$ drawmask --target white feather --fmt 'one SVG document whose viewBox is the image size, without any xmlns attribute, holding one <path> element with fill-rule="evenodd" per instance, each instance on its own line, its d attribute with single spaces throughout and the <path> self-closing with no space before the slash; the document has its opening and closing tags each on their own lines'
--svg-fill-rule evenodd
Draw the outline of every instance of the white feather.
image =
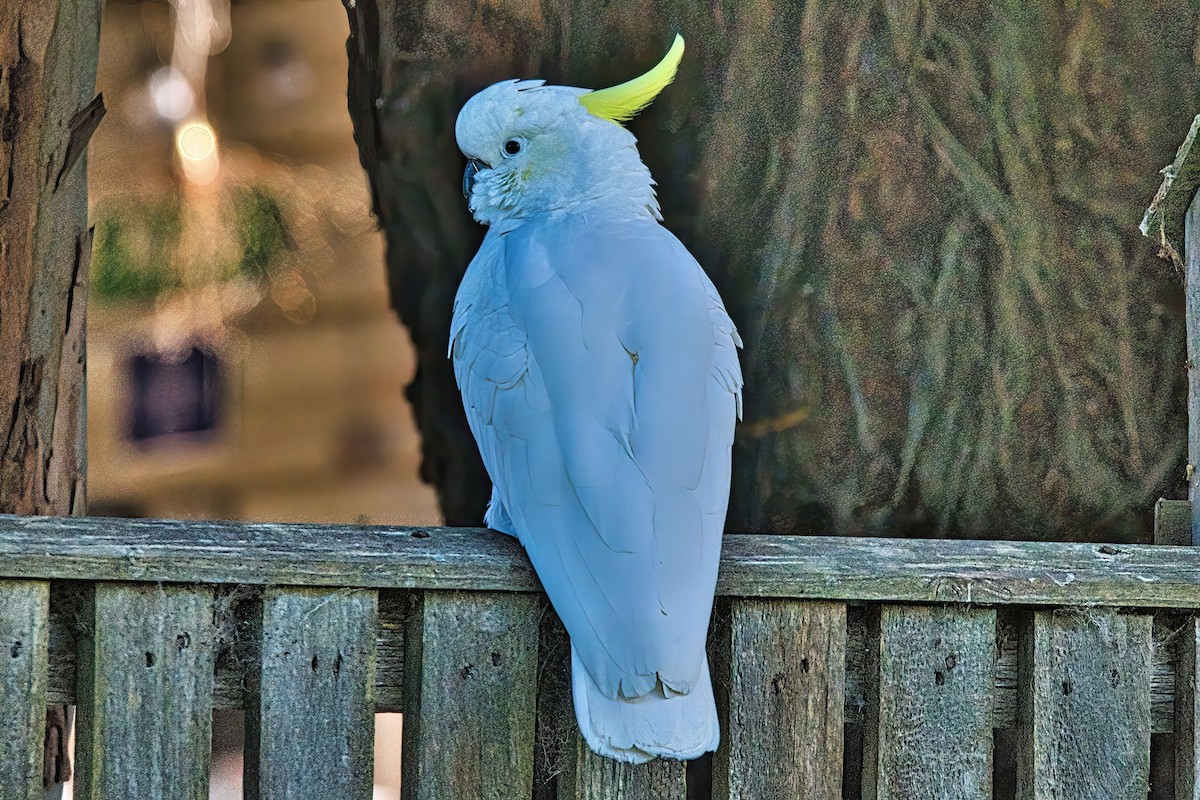
<svg viewBox="0 0 1200 800">
<path fill-rule="evenodd" d="M 462 281 L 455 304 L 450 349 L 469 422 L 494 485 L 487 524 L 519 537 L 571 638 L 574 699 L 581 732 L 596 753 L 637 763 L 653 757 L 690 758 L 716 747 L 719 735 L 705 650 L 728 498 L 734 424 L 740 413 L 742 378 L 735 349 L 741 342 L 712 283 L 681 243 L 655 220 L 657 212 L 637 191 L 638 203 L 605 199 L 623 181 L 649 191 L 649 176 L 630 142 L 624 142 L 637 168 L 613 161 L 595 193 L 575 186 L 571 209 L 527 208 L 511 196 L 484 214 L 494 223 Z M 490 139 L 459 116 L 459 140 L 491 148 Z M 545 202 L 549 181 L 534 201 Z M 563 97 L 547 95 L 558 109 Z"/>
</svg>

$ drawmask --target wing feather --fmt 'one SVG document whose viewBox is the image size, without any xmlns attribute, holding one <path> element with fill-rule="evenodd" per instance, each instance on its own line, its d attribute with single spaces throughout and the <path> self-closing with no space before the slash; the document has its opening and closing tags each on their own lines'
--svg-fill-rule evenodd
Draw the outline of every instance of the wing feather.
<svg viewBox="0 0 1200 800">
<path fill-rule="evenodd" d="M 649 218 L 606 226 L 578 215 L 489 235 L 458 290 L 450 349 L 468 417 L 494 485 L 495 518 L 510 524 L 523 543 L 586 668 L 607 696 L 638 697 L 662 685 L 663 691 L 688 692 L 701 673 L 728 495 L 733 426 L 740 413 L 742 380 L 736 352 L 740 339 L 713 285 L 684 247 L 667 231 Z"/>
</svg>

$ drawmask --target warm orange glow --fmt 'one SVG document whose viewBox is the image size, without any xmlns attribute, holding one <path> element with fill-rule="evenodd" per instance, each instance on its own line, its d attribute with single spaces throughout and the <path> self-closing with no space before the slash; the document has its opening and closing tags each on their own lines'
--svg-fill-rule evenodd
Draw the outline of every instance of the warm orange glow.
<svg viewBox="0 0 1200 800">
<path fill-rule="evenodd" d="M 215 131 L 207 122 L 200 120 L 184 124 L 176 131 L 175 142 L 184 175 L 191 183 L 202 185 L 212 183 L 216 178 L 220 170 L 220 162 Z"/>
<path fill-rule="evenodd" d="M 192 122 L 180 128 L 176 135 L 176 145 L 181 157 L 195 161 L 202 161 L 215 155 L 216 145 L 216 136 L 211 126 L 203 122 Z"/>
</svg>

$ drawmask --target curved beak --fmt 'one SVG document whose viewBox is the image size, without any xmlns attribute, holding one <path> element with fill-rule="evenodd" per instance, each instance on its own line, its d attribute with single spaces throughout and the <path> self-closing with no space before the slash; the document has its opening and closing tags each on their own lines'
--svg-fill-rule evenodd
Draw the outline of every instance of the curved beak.
<svg viewBox="0 0 1200 800">
<path fill-rule="evenodd" d="M 477 173 L 482 170 L 488 168 L 488 165 L 477 159 L 471 158 L 468 161 L 463 177 L 463 194 L 464 198 L 469 199 Z"/>
</svg>

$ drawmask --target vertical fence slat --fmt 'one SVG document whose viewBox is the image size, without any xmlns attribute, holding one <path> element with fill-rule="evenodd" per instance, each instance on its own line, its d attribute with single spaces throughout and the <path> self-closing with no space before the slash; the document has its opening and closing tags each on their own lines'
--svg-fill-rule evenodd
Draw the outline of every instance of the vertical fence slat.
<svg viewBox="0 0 1200 800">
<path fill-rule="evenodd" d="M 1200 618 L 1192 617 L 1188 619 L 1178 635 L 1178 650 L 1175 688 L 1175 800 L 1200 800 L 1200 731 L 1196 728 L 1200 720 L 1200 701 L 1196 689 L 1200 663 Z"/>
<path fill-rule="evenodd" d="M 414 597 L 405 647 L 405 722 L 403 734 L 402 795 L 406 800 L 442 800 L 446 798 L 485 798 L 489 800 L 528 800 L 533 790 L 534 735 L 536 699 L 539 601 L 535 594 L 428 591 Z"/>
<path fill-rule="evenodd" d="M 627 800 L 682 800 L 686 795 L 686 766 L 681 762 L 658 760 L 642 765 L 623 764 L 597 756 L 588 748 L 578 728 L 571 693 L 571 666 L 569 638 L 559 619 L 551 609 L 547 609 L 542 621 L 542 639 L 539 657 L 539 708 L 537 736 L 537 765 L 539 773 L 534 797 L 558 800 L 607 800 L 612 797 Z"/>
<path fill-rule="evenodd" d="M 1148 792 L 1151 720 L 1152 617 L 1097 609 L 1082 611 L 1036 611 L 1023 637 L 1020 664 L 1020 706 L 1021 746 L 1018 755 L 1018 800 L 1144 800 Z"/>
<path fill-rule="evenodd" d="M 993 715 L 996 662 L 996 616 L 994 610 L 984 609 L 885 606 L 880 613 L 878 668 L 878 726 L 866 734 L 876 737 L 876 796 L 882 800 L 918 800 L 961 797 L 986 798 L 992 797 Z"/>
<path fill-rule="evenodd" d="M 247 800 L 369 800 L 373 792 L 373 748 L 378 594 L 371 590 L 268 587 L 263 593 L 261 621 L 261 670 L 247 710 L 245 790 Z"/>
<path fill-rule="evenodd" d="M 41 581 L 0 581 L 0 662 L 5 667 L 0 672 L 0 751 L 0 793 L 15 798 L 42 798 L 43 744 L 45 734 L 49 625 L 49 584 Z"/>
<path fill-rule="evenodd" d="M 207 800 L 214 668 L 213 588 L 168 585 L 100 583 L 93 589 L 87 621 L 90 630 L 80 643 L 76 798 L 158 797 L 185 800 Z"/>
<path fill-rule="evenodd" d="M 714 798 L 801 797 L 839 797 L 842 789 L 846 647 L 847 641 L 846 607 L 842 603 L 736 599 L 729 603 L 729 619 L 720 620 L 716 646 L 727 651 L 713 656 L 722 707 L 726 706 L 722 746 L 714 761 Z"/>
<path fill-rule="evenodd" d="M 576 727 L 574 727 L 575 762 L 572 769 L 565 773 L 559 787 L 558 800 L 609 800 L 614 797 L 623 800 L 683 800 L 686 795 L 685 763 L 676 761 L 656 760 L 640 765 L 631 765 L 598 756 L 589 749 Z"/>
</svg>

